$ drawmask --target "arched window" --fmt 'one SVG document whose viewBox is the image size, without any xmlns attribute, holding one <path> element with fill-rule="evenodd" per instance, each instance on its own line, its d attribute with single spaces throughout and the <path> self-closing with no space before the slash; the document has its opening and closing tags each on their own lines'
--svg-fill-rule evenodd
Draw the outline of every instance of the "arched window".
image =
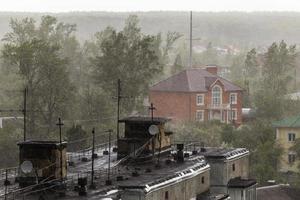
<svg viewBox="0 0 300 200">
<path fill-rule="evenodd" d="M 213 106 L 220 106 L 222 102 L 221 96 L 222 94 L 222 90 L 220 86 L 216 85 L 215 85 L 212 90 L 212 102 Z"/>
</svg>

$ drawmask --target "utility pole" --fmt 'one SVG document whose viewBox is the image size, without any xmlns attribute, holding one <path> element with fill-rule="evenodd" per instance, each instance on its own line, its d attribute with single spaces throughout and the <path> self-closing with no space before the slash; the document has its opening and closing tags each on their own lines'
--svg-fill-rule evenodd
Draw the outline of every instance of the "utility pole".
<svg viewBox="0 0 300 200">
<path fill-rule="evenodd" d="M 65 125 L 61 122 L 61 118 L 57 119 L 59 120 L 57 124 L 55 125 L 59 126 L 59 133 L 60 149 L 60 164 L 61 172 L 60 170 L 61 174 L 60 172 L 61 176 L 61 182 L 63 182 L 63 165 L 62 150 L 62 126 Z"/>
<path fill-rule="evenodd" d="M 122 80 L 118 79 L 117 86 L 117 140 L 119 140 L 119 124 L 120 108 L 120 101 L 122 97 L 121 96 L 121 81 Z"/>
<path fill-rule="evenodd" d="M 109 141 L 108 156 L 108 169 L 107 178 L 106 185 L 111 185 L 112 183 L 110 179 L 110 167 L 111 153 L 111 135 L 112 131 L 111 129 L 108 131 L 109 135 Z"/>
<path fill-rule="evenodd" d="M 93 128 L 92 133 L 93 138 L 92 147 L 92 158 L 91 156 L 92 160 L 92 166 L 91 179 L 91 183 L 90 187 L 91 189 L 95 189 L 94 176 L 94 160 L 95 156 L 94 158 L 95 150 L 95 128 Z"/>
<path fill-rule="evenodd" d="M 151 119 L 153 122 L 154 110 L 156 109 L 153 105 L 153 103 L 151 103 L 151 107 L 150 105 L 149 109 L 151 113 Z"/>
<path fill-rule="evenodd" d="M 192 68 L 192 42 L 193 38 L 192 33 L 192 11 L 190 11 L 190 39 L 189 37 L 190 41 L 190 46 L 189 50 L 190 48 L 189 53 L 189 67 Z"/>
<path fill-rule="evenodd" d="M 27 112 L 26 114 L 27 110 L 27 94 L 28 90 L 27 87 L 25 87 L 24 92 L 24 100 L 23 104 L 24 102 L 23 109 L 23 129 L 24 133 L 23 131 L 24 137 L 24 141 L 26 141 L 26 136 L 27 138 L 26 133 L 26 118 Z"/>
<path fill-rule="evenodd" d="M 5 179 L 4 183 L 5 189 L 5 195 L 4 193 L 5 197 L 5 200 L 7 200 L 7 192 L 9 183 L 8 178 L 8 171 L 6 168 Z"/>
</svg>

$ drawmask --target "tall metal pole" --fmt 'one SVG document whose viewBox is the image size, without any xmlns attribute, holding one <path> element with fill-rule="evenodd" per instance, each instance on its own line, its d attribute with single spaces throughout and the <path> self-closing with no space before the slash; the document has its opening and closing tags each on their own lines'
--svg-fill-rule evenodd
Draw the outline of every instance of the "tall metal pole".
<svg viewBox="0 0 300 200">
<path fill-rule="evenodd" d="M 24 141 L 26 141 L 26 136 L 27 138 L 26 133 L 26 119 L 27 115 L 26 117 L 27 107 L 27 89 L 25 86 L 24 93 L 24 100 L 23 104 L 24 102 L 23 109 L 23 121 L 24 119 L 23 124 L 23 128 L 24 134 L 23 132 L 24 136 Z"/>
<path fill-rule="evenodd" d="M 111 134 L 112 130 L 109 130 L 109 150 L 108 148 L 109 153 L 108 166 L 108 180 L 110 180 L 110 167 L 111 153 Z"/>
<path fill-rule="evenodd" d="M 94 184 L 94 159 L 95 145 L 95 128 L 93 128 L 92 133 L 93 137 L 92 150 L 92 166 L 91 181 L 91 187 L 92 187 L 96 186 Z"/>
<path fill-rule="evenodd" d="M 119 138 L 119 124 L 120 108 L 121 92 L 121 83 L 120 79 L 118 79 L 117 88 L 117 141 Z"/>
<path fill-rule="evenodd" d="M 8 182 L 8 171 L 6 168 L 5 181 L 4 183 L 5 187 L 5 200 L 7 200 L 7 196 Z"/>
<path fill-rule="evenodd" d="M 190 11 L 190 39 L 189 37 L 190 41 L 189 56 L 189 67 L 192 68 L 192 11 Z"/>
<path fill-rule="evenodd" d="M 61 178 L 61 183 L 63 180 L 63 165 L 62 150 L 62 126 L 65 125 L 61 122 L 61 118 L 59 118 L 59 120 L 58 124 L 55 125 L 59 126 L 59 133 L 60 149 L 60 170 L 61 168 L 60 172 Z"/>
<path fill-rule="evenodd" d="M 108 171 L 106 185 L 111 185 L 110 174 L 110 167 L 111 153 L 111 136 L 112 130 L 110 130 L 108 131 L 109 135 L 109 141 L 108 156 Z"/>
</svg>

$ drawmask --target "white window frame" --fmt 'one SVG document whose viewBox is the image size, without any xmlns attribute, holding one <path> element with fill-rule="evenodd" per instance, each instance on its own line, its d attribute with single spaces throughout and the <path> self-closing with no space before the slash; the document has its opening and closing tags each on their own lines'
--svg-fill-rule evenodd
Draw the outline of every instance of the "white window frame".
<svg viewBox="0 0 300 200">
<path fill-rule="evenodd" d="M 196 105 L 199 106 L 204 105 L 204 99 L 205 95 L 203 94 L 197 94 L 196 97 Z M 202 98 L 202 102 L 197 101 L 200 100 L 197 98 L 201 97 Z"/>
<path fill-rule="evenodd" d="M 229 98 L 229 100 L 230 104 L 235 105 L 237 104 L 237 95 L 238 97 L 237 93 L 230 93 Z M 231 97 L 234 96 L 235 96 L 235 101 L 232 101 Z"/>
<path fill-rule="evenodd" d="M 288 134 L 288 142 L 294 142 L 296 139 L 296 133 L 290 132 Z M 291 141 L 290 139 L 290 135 L 294 135 L 294 137 L 291 136 Z"/>
<path fill-rule="evenodd" d="M 204 121 L 204 110 L 197 110 L 196 112 L 196 116 L 195 119 L 196 117 L 196 121 Z M 198 117 L 198 113 L 202 113 L 202 119 L 199 119 Z"/>
<path fill-rule="evenodd" d="M 226 120 L 226 114 L 224 110 L 221 110 L 221 122 L 225 122 Z"/>
<path fill-rule="evenodd" d="M 212 87 L 211 94 L 211 104 L 214 106 L 218 106 L 222 105 L 222 96 L 223 90 L 222 92 L 222 87 L 218 86 L 220 85 L 216 85 Z M 220 94 L 219 98 L 220 102 L 219 100 L 219 105 L 214 103 L 214 91 L 213 93 L 214 88 L 216 88 L 217 86 L 220 90 L 220 92 L 219 96 Z"/>
<path fill-rule="evenodd" d="M 233 120 L 237 120 L 237 114 L 238 116 L 237 111 L 237 109 L 235 108 L 230 109 L 232 110 L 228 110 L 230 111 L 226 113 L 228 113 L 228 117 L 227 115 L 229 122 Z M 233 119 L 232 117 L 232 113 L 235 113 L 235 117 Z"/>
</svg>

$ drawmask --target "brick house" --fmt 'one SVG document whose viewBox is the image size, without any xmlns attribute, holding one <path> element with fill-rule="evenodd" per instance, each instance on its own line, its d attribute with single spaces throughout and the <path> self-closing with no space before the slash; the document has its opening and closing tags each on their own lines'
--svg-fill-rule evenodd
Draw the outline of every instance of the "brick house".
<svg viewBox="0 0 300 200">
<path fill-rule="evenodd" d="M 196 68 L 188 69 L 183 71 L 157 83 L 150 88 L 149 96 L 149 100 L 157 108 L 153 113 L 157 116 L 169 117 L 178 121 L 206 121 L 215 119 L 225 123 L 233 123 L 238 126 L 242 121 L 242 93 L 243 89 L 227 80 L 217 75 L 217 67 L 210 66 L 205 69 Z"/>
</svg>

